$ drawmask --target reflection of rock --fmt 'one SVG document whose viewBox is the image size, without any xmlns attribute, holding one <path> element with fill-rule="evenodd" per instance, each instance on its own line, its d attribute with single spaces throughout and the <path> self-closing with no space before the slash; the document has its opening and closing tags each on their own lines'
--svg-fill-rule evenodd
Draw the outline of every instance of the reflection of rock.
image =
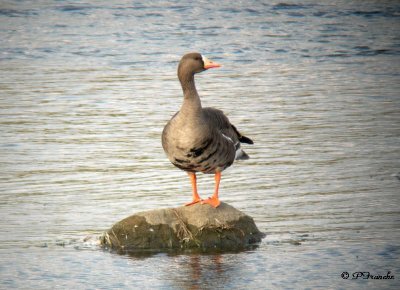
<svg viewBox="0 0 400 290">
<path fill-rule="evenodd" d="M 122 220 L 118 222 L 109 230 L 105 233 L 101 239 L 101 243 L 105 247 L 121 251 L 158 250 L 177 249 L 198 249 L 205 250 L 209 249 L 226 250 L 238 250 L 261 241 L 263 235 L 257 228 L 252 218 L 224 202 L 218 208 L 214 208 L 208 205 L 197 204 L 193 206 L 154 210 L 138 213 Z"/>
</svg>

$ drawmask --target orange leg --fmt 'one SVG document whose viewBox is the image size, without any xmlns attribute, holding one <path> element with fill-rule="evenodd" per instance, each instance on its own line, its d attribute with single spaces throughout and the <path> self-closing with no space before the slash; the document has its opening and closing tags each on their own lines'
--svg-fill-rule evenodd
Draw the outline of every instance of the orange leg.
<svg viewBox="0 0 400 290">
<path fill-rule="evenodd" d="M 209 204 L 214 207 L 216 208 L 217 207 L 220 205 L 220 201 L 218 197 L 219 186 L 221 178 L 221 172 L 216 172 L 215 175 L 215 190 L 213 196 L 209 198 L 206 200 L 202 201 L 202 204 Z"/>
<path fill-rule="evenodd" d="M 201 201 L 202 201 L 197 191 L 197 181 L 196 174 L 192 172 L 188 172 L 188 174 L 190 178 L 192 186 L 193 197 L 193 201 L 189 203 L 186 203 L 185 206 L 189 206 L 197 203 Z"/>
</svg>

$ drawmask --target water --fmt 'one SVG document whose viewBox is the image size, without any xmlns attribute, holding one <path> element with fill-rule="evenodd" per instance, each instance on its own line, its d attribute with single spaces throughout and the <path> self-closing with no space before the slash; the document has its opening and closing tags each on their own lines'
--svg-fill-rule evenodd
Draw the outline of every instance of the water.
<svg viewBox="0 0 400 290">
<path fill-rule="evenodd" d="M 400 4 L 394 1 L 337 1 L 333 4 L 316 1 L 222 2 L 218 4 L 209 3 L 126 1 L 111 4 L 107 1 L 44 1 L 2 1 L 0 9 L 0 226 L 2 230 L 0 249 L 0 288 L 78 289 L 145 288 L 211 289 L 220 288 L 252 289 L 291 288 L 398 288 L 400 283 L 399 211 L 400 163 Z M 205 72 L 195 78 L 204 105 L 223 109 L 240 130 L 255 141 L 255 146 L 244 146 L 251 159 L 232 167 L 223 174 L 220 193 L 221 199 L 252 216 L 266 237 L 256 250 L 215 255 L 181 255 L 161 254 L 139 257 L 122 256 L 100 250 L 96 238 L 118 220 L 141 210 L 178 206 L 191 199 L 191 188 L 187 176 L 169 163 L 162 150 L 160 136 L 163 126 L 181 104 L 181 91 L 176 76 L 176 66 L 181 56 L 188 51 L 198 51 L 223 64 L 222 68 Z M 341 279 L 343 272 L 367 271 L 384 276 L 390 270 L 395 279 L 386 281 Z M 213 177 L 199 175 L 199 192 L 205 198 L 213 192 Z"/>
</svg>

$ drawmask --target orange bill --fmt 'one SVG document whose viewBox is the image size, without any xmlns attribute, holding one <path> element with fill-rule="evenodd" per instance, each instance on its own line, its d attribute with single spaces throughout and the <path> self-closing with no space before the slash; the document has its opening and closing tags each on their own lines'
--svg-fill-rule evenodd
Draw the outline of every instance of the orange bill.
<svg viewBox="0 0 400 290">
<path fill-rule="evenodd" d="M 221 64 L 219 64 L 203 56 L 202 56 L 204 64 L 204 69 L 208 69 L 213 68 L 221 67 Z"/>
</svg>

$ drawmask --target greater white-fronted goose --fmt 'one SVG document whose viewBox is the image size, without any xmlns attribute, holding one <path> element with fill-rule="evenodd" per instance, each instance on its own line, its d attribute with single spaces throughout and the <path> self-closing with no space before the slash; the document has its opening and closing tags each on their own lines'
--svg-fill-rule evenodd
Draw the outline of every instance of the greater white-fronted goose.
<svg viewBox="0 0 400 290">
<path fill-rule="evenodd" d="M 178 77 L 183 90 L 184 98 L 181 108 L 171 119 L 164 128 L 162 135 L 162 145 L 166 154 L 173 165 L 187 172 L 191 180 L 193 193 L 193 201 L 185 205 L 190 205 L 198 203 L 207 204 L 218 207 L 220 203 L 218 196 L 219 185 L 221 177 L 221 172 L 228 167 L 236 160 L 242 159 L 244 160 L 250 158 L 240 147 L 240 143 L 254 144 L 252 140 L 240 134 L 234 125 L 232 125 L 222 111 L 212 108 L 203 108 L 195 86 L 194 74 L 199 73 L 208 69 L 220 67 L 220 64 L 213 62 L 205 57 L 198 53 L 190 53 L 183 56 L 178 67 Z M 215 190 L 213 196 L 202 201 L 197 191 L 196 172 L 211 173 L 215 173 Z"/>
</svg>

